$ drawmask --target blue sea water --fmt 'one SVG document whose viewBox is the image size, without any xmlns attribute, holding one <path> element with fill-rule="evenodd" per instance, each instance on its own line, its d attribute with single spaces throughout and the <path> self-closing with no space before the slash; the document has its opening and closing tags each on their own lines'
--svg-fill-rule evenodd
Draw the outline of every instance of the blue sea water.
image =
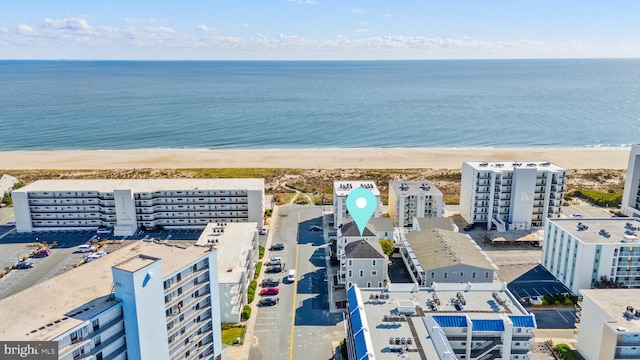
<svg viewBox="0 0 640 360">
<path fill-rule="evenodd" d="M 640 142 L 640 59 L 573 59 L 566 60 L 351 61 L 347 62 L 240 62 L 28 61 L 0 61 L 0 150 L 150 149 L 155 148 L 248 148 L 467 147 L 561 147 L 620 146 Z"/>
</svg>

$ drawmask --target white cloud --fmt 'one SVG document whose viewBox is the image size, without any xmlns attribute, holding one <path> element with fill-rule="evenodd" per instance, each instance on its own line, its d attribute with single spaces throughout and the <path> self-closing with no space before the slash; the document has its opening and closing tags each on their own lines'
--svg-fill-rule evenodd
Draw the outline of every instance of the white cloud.
<svg viewBox="0 0 640 360">
<path fill-rule="evenodd" d="M 314 0 L 287 0 L 287 2 L 299 4 L 315 4 L 318 2 Z"/>
<path fill-rule="evenodd" d="M 153 23 L 166 22 L 166 20 L 156 19 L 155 17 L 143 18 L 126 17 L 122 20 L 127 23 L 138 24 Z"/>
<path fill-rule="evenodd" d="M 31 26 L 24 24 L 20 24 L 17 29 L 17 33 L 21 35 L 31 36 L 36 34 L 34 30 Z"/>
<path fill-rule="evenodd" d="M 206 25 L 202 24 L 201 24 L 196 27 L 197 32 L 198 31 L 202 31 L 205 32 L 210 30 Z"/>
<path fill-rule="evenodd" d="M 351 13 L 357 15 L 363 14 L 364 13 L 364 9 L 358 8 L 353 8 L 352 10 L 351 8 Z"/>
<path fill-rule="evenodd" d="M 358 33 L 366 33 L 370 31 L 367 29 L 361 28 L 357 28 L 359 29 L 354 29 L 353 32 Z"/>
<path fill-rule="evenodd" d="M 43 22 L 40 26 L 41 28 L 46 29 L 61 30 L 70 32 L 81 33 L 90 33 L 94 30 L 88 23 L 86 19 L 82 18 L 73 18 L 55 19 L 45 18 Z"/>
<path fill-rule="evenodd" d="M 0 27 L 0 34 L 5 34 L 9 32 L 9 30 L 8 29 L 4 27 Z"/>
<path fill-rule="evenodd" d="M 390 17 L 393 15 L 389 13 L 386 13 L 382 15 L 385 17 Z"/>
</svg>

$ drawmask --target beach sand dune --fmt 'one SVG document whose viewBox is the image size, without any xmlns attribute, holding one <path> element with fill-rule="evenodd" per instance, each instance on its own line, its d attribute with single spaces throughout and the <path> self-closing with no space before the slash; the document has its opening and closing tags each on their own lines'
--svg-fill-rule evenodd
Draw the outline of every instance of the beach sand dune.
<svg viewBox="0 0 640 360">
<path fill-rule="evenodd" d="M 310 169 L 317 168 L 332 169 L 347 168 L 370 169 L 406 169 L 415 168 L 460 169 L 463 161 L 484 161 L 513 160 L 528 161 L 546 160 L 571 169 L 626 169 L 630 148 L 512 148 L 506 149 L 470 148 L 442 149 L 426 148 L 395 149 L 383 148 L 381 149 L 271 149 L 249 150 L 121 150 L 79 151 L 12 151 L 0 152 L 0 169 L 11 170 L 44 169 L 107 169 L 160 168 L 170 169 L 185 168 L 297 168 Z"/>
</svg>

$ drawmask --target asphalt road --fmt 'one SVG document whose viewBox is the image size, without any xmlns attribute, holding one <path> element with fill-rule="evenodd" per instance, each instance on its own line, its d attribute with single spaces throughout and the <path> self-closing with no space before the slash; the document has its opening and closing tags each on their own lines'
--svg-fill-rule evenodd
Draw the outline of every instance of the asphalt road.
<svg viewBox="0 0 640 360">
<path fill-rule="evenodd" d="M 277 221 L 272 229 L 273 233 L 272 244 L 280 242 L 285 244 L 285 251 L 271 252 L 270 256 L 282 257 L 288 269 L 296 268 L 297 284 L 280 283 L 280 303 L 272 307 L 259 309 L 257 316 L 249 359 L 253 360 L 312 359 L 328 359 L 331 355 L 332 342 L 342 340 L 345 336 L 342 314 L 329 314 L 329 308 L 326 278 L 325 244 L 322 232 L 312 232 L 308 230 L 311 225 L 322 225 L 322 207 L 293 205 L 281 207 Z M 287 270 L 281 275 L 281 279 L 286 276 Z"/>
</svg>

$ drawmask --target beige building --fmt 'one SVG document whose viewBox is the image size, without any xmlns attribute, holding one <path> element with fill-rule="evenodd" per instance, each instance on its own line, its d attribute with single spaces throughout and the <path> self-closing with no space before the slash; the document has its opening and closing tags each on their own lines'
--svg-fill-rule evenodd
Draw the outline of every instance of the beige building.
<svg viewBox="0 0 640 360">
<path fill-rule="evenodd" d="M 412 227 L 415 218 L 439 218 L 443 216 L 444 209 L 443 202 L 443 194 L 432 182 L 426 180 L 422 181 L 391 181 L 389 184 L 389 215 L 396 227 Z"/>
<path fill-rule="evenodd" d="M 586 360 L 640 359 L 640 289 L 584 289 L 579 291 L 583 298 L 579 309 L 580 320 L 577 350 Z"/>
<path fill-rule="evenodd" d="M 631 149 L 628 165 L 625 185 L 621 207 L 621 213 L 627 216 L 640 217 L 640 144 L 634 144 Z"/>
</svg>

